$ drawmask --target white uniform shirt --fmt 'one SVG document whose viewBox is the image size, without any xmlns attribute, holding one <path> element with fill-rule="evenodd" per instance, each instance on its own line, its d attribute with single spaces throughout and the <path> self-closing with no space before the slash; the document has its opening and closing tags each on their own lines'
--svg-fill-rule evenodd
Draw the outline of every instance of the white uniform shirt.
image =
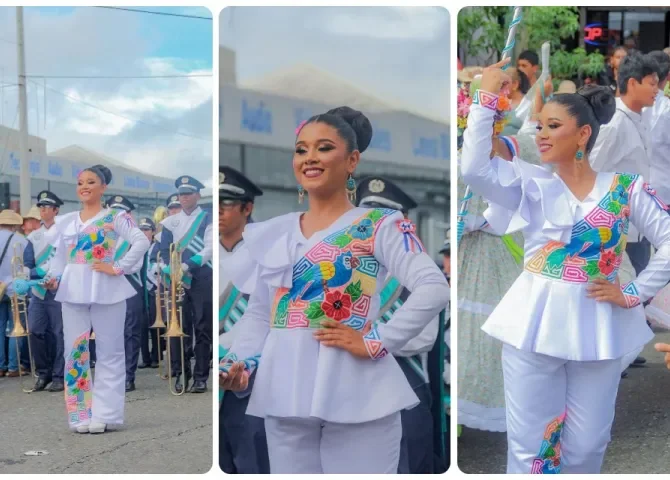
<svg viewBox="0 0 670 480">
<path fill-rule="evenodd" d="M 39 258 L 46 248 L 55 244 L 58 231 L 54 224 L 51 228 L 47 228 L 43 223 L 39 228 L 28 235 L 27 240 L 32 244 L 34 253 L 35 261 Z M 49 269 L 49 264 L 51 259 L 55 253 L 55 247 L 53 247 L 53 251 L 48 260 L 43 263 L 40 267 L 46 273 Z"/>
<path fill-rule="evenodd" d="M 179 242 L 187 233 L 195 220 L 202 211 L 198 205 L 189 215 L 183 210 L 176 214 L 168 217 L 160 223 L 169 229 L 172 234 L 174 243 Z M 204 235 L 204 247 L 199 252 L 202 258 L 202 266 L 212 260 L 213 244 L 213 238 L 212 227 L 210 223 L 206 228 Z"/>
<path fill-rule="evenodd" d="M 642 119 L 645 126 L 649 132 L 650 142 L 650 153 L 649 157 L 651 164 L 649 182 L 657 191 L 658 195 L 664 203 L 670 204 L 670 99 L 665 96 L 663 91 L 660 90 L 652 107 L 644 109 L 642 115 Z"/>
</svg>

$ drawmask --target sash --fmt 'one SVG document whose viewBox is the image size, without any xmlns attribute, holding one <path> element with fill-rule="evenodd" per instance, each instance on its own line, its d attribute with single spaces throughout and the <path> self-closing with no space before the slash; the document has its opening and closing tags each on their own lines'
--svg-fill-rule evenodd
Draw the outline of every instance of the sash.
<svg viewBox="0 0 670 480">
<path fill-rule="evenodd" d="M 447 396 L 444 380 L 444 364 L 446 352 L 446 344 L 444 339 L 446 327 L 446 311 L 443 310 L 439 316 L 439 330 L 435 345 L 428 355 L 428 367 L 429 387 L 431 392 L 432 402 L 431 408 L 433 421 L 434 449 L 434 454 L 437 461 L 435 473 L 444 473 L 449 469 L 450 463 L 450 450 L 447 418 L 444 400 Z"/>
<path fill-rule="evenodd" d="M 410 293 L 394 278 L 389 278 L 380 295 L 381 299 L 380 317 L 378 321 L 385 324 L 391 319 L 393 315 L 404 303 Z M 396 359 L 404 362 L 422 379 L 427 382 L 428 378 L 427 372 L 424 370 L 421 355 L 416 355 L 409 357 L 397 356 Z"/>
<path fill-rule="evenodd" d="M 198 255 L 205 245 L 203 237 L 196 235 L 207 215 L 206 211 L 202 210 L 198 215 L 189 229 L 177 244 L 177 248 L 180 253 L 188 251 L 193 255 Z M 212 268 L 212 264 L 210 260 L 205 265 Z"/>
<path fill-rule="evenodd" d="M 53 246 L 49 244 L 43 250 L 40 254 L 36 257 L 35 262 L 36 267 L 41 267 L 45 265 L 53 256 L 55 250 Z M 45 287 L 41 285 L 34 285 L 31 289 L 34 296 L 44 301 L 47 291 Z"/>
<path fill-rule="evenodd" d="M 125 275 L 125 276 L 135 289 L 136 291 L 140 292 L 144 289 L 143 285 L 142 276 L 142 267 L 140 271 L 133 274 Z M 114 257 L 114 262 L 118 262 L 126 255 L 130 248 L 129 242 L 123 240 L 116 250 Z M 143 265 L 144 268 L 144 262 Z"/>
<path fill-rule="evenodd" d="M 231 330 L 234 326 L 242 317 L 248 305 L 248 298 L 240 292 L 234 285 L 229 284 L 220 297 L 219 322 L 219 334 L 222 334 Z"/>
</svg>

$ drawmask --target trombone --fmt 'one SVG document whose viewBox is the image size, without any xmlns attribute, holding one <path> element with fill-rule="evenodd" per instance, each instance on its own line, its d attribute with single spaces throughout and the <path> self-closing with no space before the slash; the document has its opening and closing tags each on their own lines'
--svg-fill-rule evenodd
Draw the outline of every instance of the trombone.
<svg viewBox="0 0 670 480">
<path fill-rule="evenodd" d="M 183 272 L 181 266 L 180 252 L 178 251 L 177 247 L 174 243 L 170 245 L 170 282 L 169 297 L 165 301 L 168 320 L 167 332 L 163 335 L 167 341 L 167 358 L 168 382 L 170 391 L 174 396 L 179 396 L 185 393 L 187 386 L 187 379 L 185 367 L 184 346 L 184 337 L 188 336 L 183 331 L 183 312 L 181 302 L 184 296 L 184 288 L 182 278 Z M 183 376 L 182 391 L 178 392 L 172 387 L 171 356 L 171 338 L 178 338 L 180 343 L 181 351 L 181 375 Z"/>
<path fill-rule="evenodd" d="M 26 337 L 31 370 L 31 376 L 35 378 L 35 363 L 32 354 L 27 315 L 27 306 L 25 296 L 18 293 L 15 287 L 10 299 L 13 322 L 13 330 L 6 336 L 15 338 L 17 353 L 17 358 L 20 362 L 21 355 L 19 338 Z M 14 254 L 11 261 L 12 276 L 14 281 L 19 279 L 26 280 L 24 272 L 23 254 L 23 250 L 20 244 L 16 243 L 14 246 Z M 26 389 L 24 385 L 23 376 L 20 366 L 19 368 L 19 376 L 21 389 L 25 393 L 31 393 L 33 388 Z M 26 326 L 24 327 L 21 321 L 22 317 L 26 319 Z"/>
<path fill-rule="evenodd" d="M 165 359 L 162 355 L 161 335 L 160 332 L 167 327 L 163 318 L 163 307 L 166 302 L 166 288 L 161 280 L 162 276 L 160 272 L 157 272 L 155 301 L 156 317 L 154 323 L 148 328 L 152 329 L 156 329 L 158 356 L 159 371 L 158 375 L 161 379 L 165 380 L 169 378 L 169 373 L 164 374 L 161 365 L 162 363 L 166 368 L 166 372 L 170 367 L 169 363 L 166 365 Z M 158 251 L 155 264 L 160 265 L 160 252 Z"/>
</svg>

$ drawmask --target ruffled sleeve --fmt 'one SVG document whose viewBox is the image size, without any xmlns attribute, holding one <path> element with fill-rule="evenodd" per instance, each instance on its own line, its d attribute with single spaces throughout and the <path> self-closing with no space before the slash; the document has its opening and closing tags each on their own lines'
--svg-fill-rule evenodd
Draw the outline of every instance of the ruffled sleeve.
<svg viewBox="0 0 670 480">
<path fill-rule="evenodd" d="M 55 217 L 55 224 L 52 228 L 53 232 L 49 236 L 49 243 L 53 246 L 55 250 L 53 258 L 49 261 L 49 268 L 45 276 L 47 278 L 59 278 L 63 274 L 67 261 L 67 253 L 63 236 L 66 231 L 68 226 L 74 221 L 79 212 L 73 212 L 63 215 L 59 215 Z"/>
<path fill-rule="evenodd" d="M 298 213 L 292 213 L 277 217 L 267 221 L 247 225 L 243 234 L 244 244 L 220 267 L 225 269 L 225 273 L 238 290 L 249 295 L 253 294 L 259 284 L 264 284 L 271 288 L 292 287 L 292 270 L 298 245 L 293 237 Z"/>
</svg>

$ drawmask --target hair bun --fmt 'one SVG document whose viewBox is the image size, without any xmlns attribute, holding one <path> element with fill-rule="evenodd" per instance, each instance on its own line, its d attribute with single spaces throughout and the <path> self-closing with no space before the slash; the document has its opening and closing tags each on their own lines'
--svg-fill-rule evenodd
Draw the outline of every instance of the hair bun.
<svg viewBox="0 0 670 480">
<path fill-rule="evenodd" d="M 597 121 L 602 125 L 606 124 L 611 120 L 615 113 L 616 109 L 616 100 L 610 88 L 602 86 L 588 85 L 579 89 L 577 93 L 583 97 L 588 101 L 594 112 Z"/>
<path fill-rule="evenodd" d="M 352 128 L 356 135 L 356 140 L 359 152 L 363 153 L 368 147 L 372 138 L 373 130 L 371 123 L 367 117 L 361 112 L 346 106 L 342 106 L 328 111 L 327 114 L 338 116 L 348 123 Z"/>
<path fill-rule="evenodd" d="M 104 176 L 103 181 L 104 179 L 106 185 L 109 185 L 112 179 L 112 173 L 110 169 L 103 165 L 99 164 L 92 167 L 94 169 L 101 173 Z"/>
</svg>

